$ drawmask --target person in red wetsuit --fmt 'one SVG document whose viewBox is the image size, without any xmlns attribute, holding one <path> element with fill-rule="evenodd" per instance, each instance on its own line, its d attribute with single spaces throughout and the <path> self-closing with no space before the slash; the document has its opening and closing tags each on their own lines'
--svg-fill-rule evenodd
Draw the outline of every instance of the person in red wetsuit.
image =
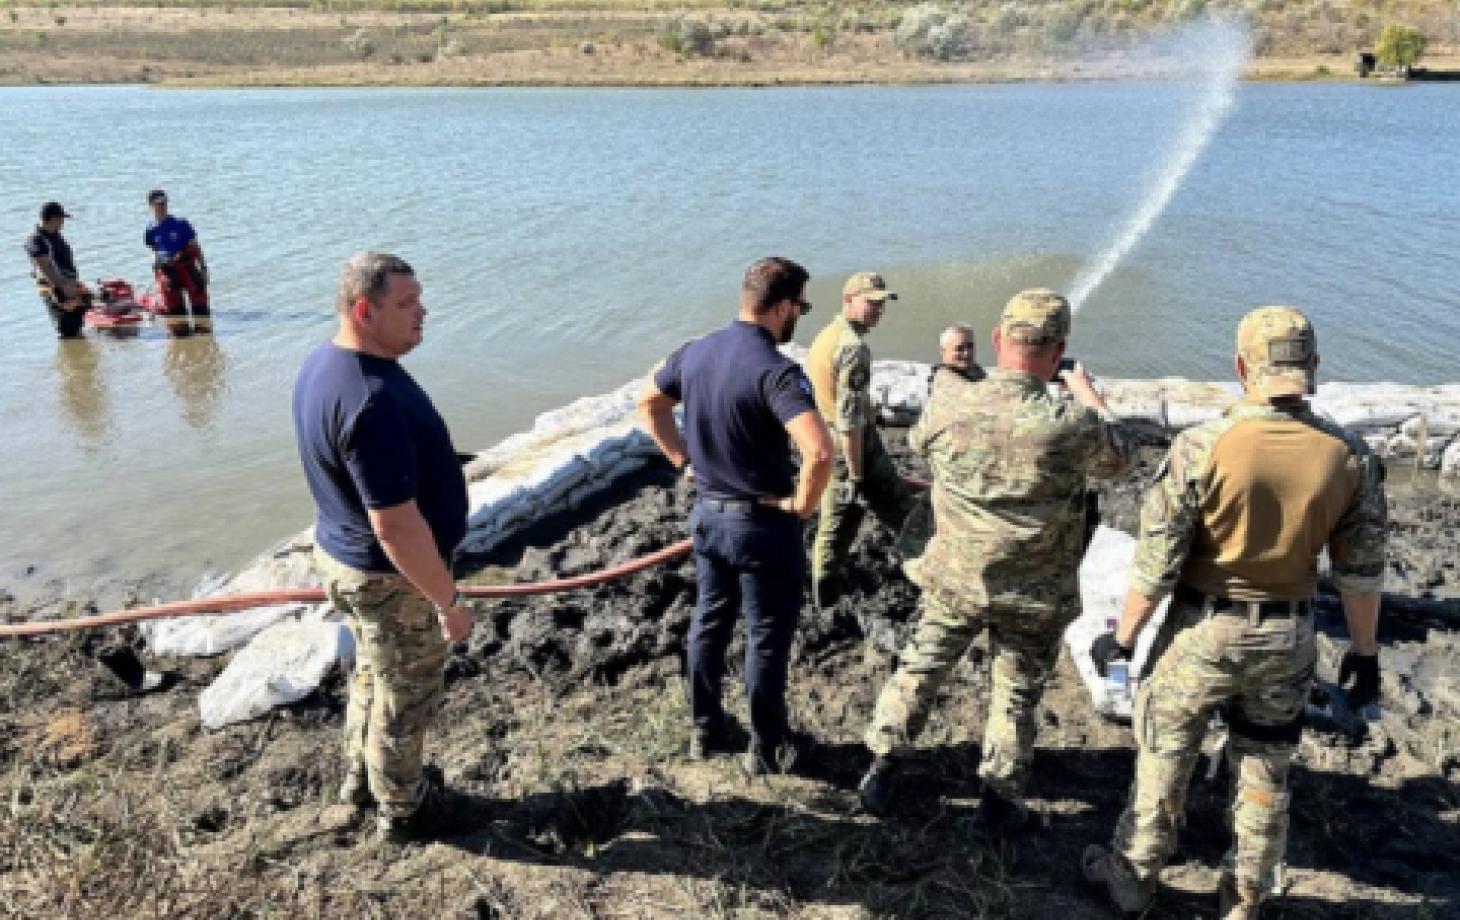
<svg viewBox="0 0 1460 920">
<path fill-rule="evenodd" d="M 167 195 L 162 189 L 150 191 L 146 198 L 154 216 L 144 232 L 144 244 L 154 252 L 154 275 L 168 313 L 184 316 L 189 310 L 194 318 L 210 316 L 207 287 L 208 281 L 207 269 L 195 230 L 186 219 L 169 214 Z M 184 294 L 186 294 L 186 311 L 184 305 Z"/>
</svg>

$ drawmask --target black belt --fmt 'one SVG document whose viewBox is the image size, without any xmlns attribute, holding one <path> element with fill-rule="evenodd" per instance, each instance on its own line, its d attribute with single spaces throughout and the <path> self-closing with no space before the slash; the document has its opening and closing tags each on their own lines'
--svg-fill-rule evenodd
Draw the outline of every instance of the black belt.
<svg viewBox="0 0 1460 920">
<path fill-rule="evenodd" d="M 737 499 L 700 498 L 699 502 L 710 509 L 719 512 L 748 513 L 756 507 L 758 503 L 751 500 Z"/>
<path fill-rule="evenodd" d="M 1178 584 L 1173 595 L 1177 601 L 1206 609 L 1209 603 L 1210 614 L 1238 616 L 1255 620 L 1278 618 L 1294 618 L 1310 614 L 1314 608 L 1310 600 L 1248 602 L 1213 596 L 1183 584 Z"/>
</svg>

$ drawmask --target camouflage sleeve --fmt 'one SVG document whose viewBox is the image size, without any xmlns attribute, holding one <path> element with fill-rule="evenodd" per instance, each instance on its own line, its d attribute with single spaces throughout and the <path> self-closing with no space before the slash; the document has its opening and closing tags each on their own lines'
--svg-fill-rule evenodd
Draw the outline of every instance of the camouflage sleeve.
<svg viewBox="0 0 1460 920">
<path fill-rule="evenodd" d="M 1384 466 L 1362 442 L 1349 438 L 1359 470 L 1359 482 L 1353 501 L 1339 521 L 1328 542 L 1333 579 L 1341 594 L 1351 595 L 1371 593 L 1381 589 L 1385 564 L 1385 546 L 1387 527 L 1387 509 L 1384 485 Z"/>
<path fill-rule="evenodd" d="M 918 418 L 908 431 L 907 440 L 910 449 L 916 454 L 925 458 L 927 457 L 933 441 L 941 429 L 941 424 L 938 420 L 940 413 L 939 406 L 941 402 L 940 391 L 936 390 L 928 398 Z"/>
<path fill-rule="evenodd" d="M 864 345 L 859 345 L 840 348 L 833 357 L 833 366 L 836 376 L 836 398 L 834 427 L 839 434 L 847 434 L 860 429 L 872 420 L 866 417 L 867 394 L 871 379 L 871 367 L 870 352 Z"/>
<path fill-rule="evenodd" d="M 1140 530 L 1129 588 L 1150 599 L 1161 599 L 1174 588 L 1184 563 L 1199 514 L 1198 476 L 1211 446 L 1198 436 L 1198 429 L 1188 429 L 1177 436 L 1152 485 L 1144 497 L 1140 517 Z"/>
<path fill-rule="evenodd" d="M 1128 471 L 1132 461 L 1134 446 L 1127 430 L 1119 418 L 1108 412 L 1097 413 L 1087 410 L 1093 433 L 1086 474 L 1098 478 L 1112 478 Z"/>
</svg>

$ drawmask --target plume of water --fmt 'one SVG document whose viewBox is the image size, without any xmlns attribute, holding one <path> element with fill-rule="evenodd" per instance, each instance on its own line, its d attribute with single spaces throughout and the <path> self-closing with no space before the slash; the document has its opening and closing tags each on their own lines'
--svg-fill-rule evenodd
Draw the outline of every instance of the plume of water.
<svg viewBox="0 0 1460 920">
<path fill-rule="evenodd" d="M 1197 104 L 1177 138 L 1158 177 L 1112 242 L 1080 271 L 1072 285 L 1070 303 L 1075 312 L 1143 238 L 1168 205 L 1188 173 L 1233 108 L 1238 80 L 1250 53 L 1250 37 L 1243 27 L 1230 21 L 1210 21 L 1181 30 L 1170 39 L 1169 53 L 1184 60 L 1187 77 L 1201 86 Z"/>
</svg>

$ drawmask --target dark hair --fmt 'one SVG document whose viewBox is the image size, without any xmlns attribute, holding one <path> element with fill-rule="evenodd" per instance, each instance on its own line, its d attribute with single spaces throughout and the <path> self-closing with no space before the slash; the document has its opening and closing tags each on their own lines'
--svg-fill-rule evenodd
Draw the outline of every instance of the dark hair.
<svg viewBox="0 0 1460 920">
<path fill-rule="evenodd" d="M 164 190 L 160 189 L 152 189 L 147 196 L 147 203 L 150 204 L 156 203 L 160 199 L 165 200 L 167 196 Z"/>
<path fill-rule="evenodd" d="M 786 258 L 776 256 L 762 259 L 752 264 L 747 271 L 742 284 L 741 307 L 752 311 L 757 315 L 764 314 L 777 304 L 787 299 L 798 299 L 802 294 L 810 275 L 802 266 Z"/>
<path fill-rule="evenodd" d="M 377 304 L 386 287 L 390 274 L 414 275 L 414 269 L 398 256 L 367 251 L 352 257 L 346 265 L 341 276 L 337 308 L 341 313 L 348 312 L 357 298 L 364 297 L 373 304 Z"/>
</svg>

